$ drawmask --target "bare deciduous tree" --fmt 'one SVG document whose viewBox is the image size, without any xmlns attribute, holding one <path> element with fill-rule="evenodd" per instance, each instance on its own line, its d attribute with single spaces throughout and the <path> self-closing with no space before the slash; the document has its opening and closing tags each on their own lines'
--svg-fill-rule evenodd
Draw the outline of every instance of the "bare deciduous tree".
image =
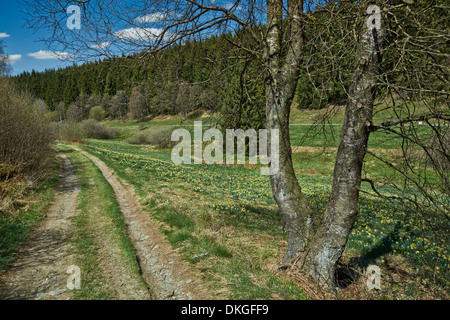
<svg viewBox="0 0 450 320">
<path fill-rule="evenodd" d="M 335 163 L 332 192 L 324 214 L 323 220 L 309 247 L 307 252 L 303 258 L 307 269 L 312 278 L 321 284 L 329 284 L 334 281 L 336 264 L 344 250 L 352 227 L 357 217 L 362 168 L 367 149 L 373 115 L 374 102 L 378 81 L 380 75 L 381 49 L 383 45 L 385 29 L 381 20 L 381 15 L 369 19 L 380 19 L 371 28 L 366 22 L 367 18 L 363 20 L 362 27 L 363 32 L 360 37 L 357 60 L 357 66 L 354 72 L 352 84 L 348 93 L 348 100 Z M 372 10 L 380 12 L 380 7 L 374 5 L 367 8 L 370 16 Z"/>
<path fill-rule="evenodd" d="M 111 99 L 110 105 L 110 109 L 109 113 L 115 118 L 124 119 L 126 115 L 128 112 L 128 96 L 126 92 L 124 91 L 118 91 Z"/>
<path fill-rule="evenodd" d="M 5 45 L 4 45 L 3 41 L 0 40 L 0 77 L 6 76 L 9 72 L 8 60 L 8 56 L 4 53 L 4 49 Z"/>
<path fill-rule="evenodd" d="M 70 122 L 78 122 L 82 120 L 82 116 L 80 108 L 76 105 L 74 104 L 70 104 L 67 111 L 67 120 Z"/>
<path fill-rule="evenodd" d="M 130 116 L 133 119 L 142 120 L 142 119 L 145 115 L 145 113 L 147 109 L 147 102 L 145 96 L 142 92 L 143 91 L 143 87 L 139 86 L 137 86 L 132 89 L 132 91 L 129 102 Z"/>
</svg>

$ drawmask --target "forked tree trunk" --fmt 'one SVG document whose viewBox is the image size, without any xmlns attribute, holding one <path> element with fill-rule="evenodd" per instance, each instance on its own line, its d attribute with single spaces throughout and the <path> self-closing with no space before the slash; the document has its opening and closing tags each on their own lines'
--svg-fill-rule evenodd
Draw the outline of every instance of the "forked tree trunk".
<svg viewBox="0 0 450 320">
<path fill-rule="evenodd" d="M 335 286 L 335 272 L 336 265 L 343 252 L 357 215 L 362 166 L 366 152 L 372 118 L 374 98 L 379 72 L 380 55 L 379 51 L 382 35 L 382 28 L 369 30 L 366 23 L 364 25 L 365 31 L 360 40 L 359 47 L 359 55 L 356 70 L 353 76 L 353 82 L 349 92 L 349 101 L 346 108 L 345 117 L 339 143 L 334 172 L 332 191 L 321 224 L 305 254 L 302 258 L 305 269 L 316 283 L 329 287 Z"/>
</svg>

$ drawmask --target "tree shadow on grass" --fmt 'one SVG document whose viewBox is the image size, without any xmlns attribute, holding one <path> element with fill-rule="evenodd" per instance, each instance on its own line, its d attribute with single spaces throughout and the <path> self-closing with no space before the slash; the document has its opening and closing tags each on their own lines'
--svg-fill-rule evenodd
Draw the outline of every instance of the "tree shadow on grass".
<svg viewBox="0 0 450 320">
<path fill-rule="evenodd" d="M 399 230 L 401 226 L 401 222 L 399 221 L 391 232 L 384 237 L 368 250 L 358 257 L 353 257 L 346 263 L 339 262 L 336 271 L 337 286 L 343 290 L 353 283 L 357 283 L 359 279 L 370 264 L 374 263 L 377 259 L 390 253 L 393 251 L 392 244 L 399 240 Z"/>
</svg>

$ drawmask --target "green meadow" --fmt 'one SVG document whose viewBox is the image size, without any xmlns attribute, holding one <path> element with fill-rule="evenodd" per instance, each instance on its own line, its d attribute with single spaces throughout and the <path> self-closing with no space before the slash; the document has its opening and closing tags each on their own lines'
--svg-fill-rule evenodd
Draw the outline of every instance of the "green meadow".
<svg viewBox="0 0 450 320">
<path fill-rule="evenodd" d="M 115 171 L 118 176 L 134 186 L 144 208 L 155 219 L 161 222 L 161 230 L 172 245 L 183 253 L 185 259 L 193 264 L 218 296 L 222 298 L 266 299 L 279 297 L 287 299 L 308 297 L 292 276 L 279 274 L 274 272 L 284 252 L 286 244 L 282 219 L 272 195 L 268 176 L 260 175 L 259 165 L 175 165 L 171 160 L 170 149 L 157 149 L 149 145 L 132 145 L 125 142 L 134 135 L 162 128 L 185 128 L 192 131 L 193 120 L 183 121 L 176 117 L 156 118 L 146 122 L 109 122 L 108 126 L 120 129 L 121 137 L 111 141 L 86 139 L 81 147 L 100 158 Z M 418 212 L 404 203 L 382 199 L 372 196 L 369 186 L 362 185 L 366 193 L 361 194 L 358 219 L 353 229 L 341 262 L 346 269 L 362 270 L 370 264 L 375 264 L 390 272 L 383 280 L 389 291 L 377 292 L 381 297 L 393 297 L 397 294 L 413 297 L 429 294 L 431 287 L 440 289 L 436 292 L 448 291 L 450 253 L 448 220 L 434 211 Z M 309 125 L 291 125 L 294 164 L 299 182 L 319 218 L 326 205 L 331 187 L 333 168 L 340 126 L 320 126 L 302 119 L 293 119 L 302 121 Z M 385 153 L 399 148 L 398 141 L 387 136 L 374 134 L 369 148 Z M 365 172 L 380 178 L 393 173 L 367 155 Z M 207 124 L 212 118 L 195 119 Z M 391 188 L 379 189 L 389 196 Z M 352 271 L 345 274 L 357 278 L 357 274 Z"/>
</svg>

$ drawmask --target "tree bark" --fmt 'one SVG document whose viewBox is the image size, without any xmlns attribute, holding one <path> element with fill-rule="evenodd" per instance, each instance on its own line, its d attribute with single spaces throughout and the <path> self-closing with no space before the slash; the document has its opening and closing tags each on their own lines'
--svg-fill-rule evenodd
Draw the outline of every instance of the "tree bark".
<svg viewBox="0 0 450 320">
<path fill-rule="evenodd" d="M 300 17 L 303 12 L 303 1 L 288 1 L 288 18 L 290 22 L 289 36 L 291 42 L 285 61 L 281 62 L 281 52 L 283 0 L 267 1 L 268 30 L 266 38 L 265 55 L 268 70 L 265 82 L 266 94 L 266 125 L 269 132 L 268 142 L 272 141 L 270 134 L 273 129 L 279 130 L 279 164 L 278 171 L 270 176 L 273 194 L 284 220 L 288 243 L 288 247 L 283 261 L 288 262 L 305 250 L 310 237 L 312 222 L 312 212 L 298 182 L 293 168 L 289 129 L 289 118 L 291 105 L 293 100 L 299 75 L 299 67 L 303 54 L 303 32 Z"/>
<path fill-rule="evenodd" d="M 288 245 L 286 253 L 283 259 L 284 262 L 289 262 L 305 250 L 310 238 L 312 223 L 312 212 L 299 184 L 293 168 L 291 147 L 289 135 L 289 107 L 292 100 L 276 94 L 283 90 L 274 90 L 272 86 L 267 86 L 266 94 L 267 104 L 267 128 L 271 130 L 274 129 L 279 129 L 279 165 L 277 173 L 270 176 L 270 180 L 273 194 L 284 220 L 287 237 Z M 273 139 L 269 138 L 269 144 Z"/>
<path fill-rule="evenodd" d="M 343 252 L 353 225 L 357 217 L 359 194 L 361 182 L 361 172 L 364 158 L 366 153 L 372 119 L 374 99 L 381 57 L 379 50 L 382 37 L 382 29 L 373 28 L 369 30 L 365 23 L 365 31 L 359 42 L 359 55 L 356 69 L 353 76 L 353 82 L 349 92 L 349 96 L 335 164 L 332 191 L 320 226 L 306 252 L 304 257 L 302 257 L 305 269 L 316 283 L 330 288 L 335 285 L 335 273 L 336 265 Z"/>
</svg>

